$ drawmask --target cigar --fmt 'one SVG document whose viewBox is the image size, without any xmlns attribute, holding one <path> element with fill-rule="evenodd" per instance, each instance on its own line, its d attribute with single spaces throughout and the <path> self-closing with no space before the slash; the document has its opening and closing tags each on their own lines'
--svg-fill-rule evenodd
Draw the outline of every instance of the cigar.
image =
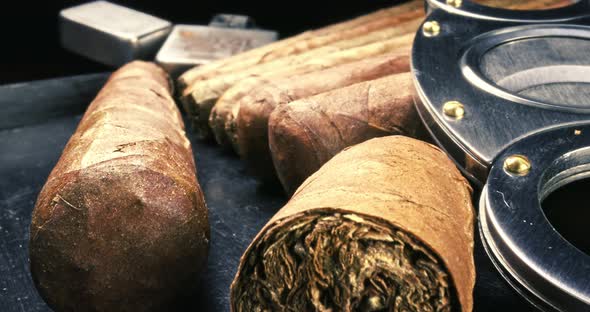
<svg viewBox="0 0 590 312">
<path fill-rule="evenodd" d="M 389 136 L 368 141 L 341 152 L 305 181 L 292 198 L 260 231 L 242 257 L 237 274 L 231 286 L 231 311 L 471 311 L 473 306 L 472 294 L 475 280 L 475 270 L 473 257 L 474 233 L 474 212 L 471 201 L 471 190 L 469 185 L 446 155 L 436 147 L 420 141 L 400 136 Z"/>
<path fill-rule="evenodd" d="M 331 25 L 315 30 L 302 33 L 298 35 L 275 42 L 265 46 L 250 50 L 240 54 L 202 66 L 196 67 L 184 73 L 178 80 L 178 86 L 181 92 L 195 81 L 210 78 L 220 74 L 245 68 L 280 58 L 297 53 L 302 53 L 308 51 L 305 49 L 313 49 L 319 46 L 313 42 L 312 38 L 323 37 L 322 43 L 329 41 L 327 38 L 332 38 L 331 40 L 338 40 L 337 33 L 347 30 L 354 29 L 359 26 L 381 19 L 414 12 L 423 12 L 423 1 L 414 0 L 412 1 L 381 10 L 343 22 Z"/>
<path fill-rule="evenodd" d="M 250 88 L 248 93 L 242 97 L 238 104 L 239 109 L 236 116 L 234 130 L 231 137 L 240 157 L 247 163 L 250 172 L 263 180 L 272 181 L 276 177 L 269 148 L 268 131 L 268 118 L 275 108 L 293 101 L 358 83 L 379 78 L 397 73 L 409 72 L 409 49 L 400 49 L 398 51 L 356 62 L 346 64 L 320 71 L 298 76 L 294 79 L 287 77 L 261 84 L 257 87 Z M 229 90 L 233 90 L 243 84 L 241 83 Z M 231 124 L 228 128 L 232 128 Z"/>
<path fill-rule="evenodd" d="M 217 78 L 199 82 L 192 85 L 195 89 L 189 98 L 191 101 L 189 105 L 197 107 L 198 112 L 193 120 L 196 122 L 195 128 L 201 135 L 201 137 L 206 137 L 210 132 L 208 122 L 212 107 L 220 96 L 227 90 L 236 83 L 248 78 L 262 76 L 271 72 L 275 75 L 294 73 L 305 73 L 319 70 L 386 53 L 402 47 L 409 47 L 412 42 L 413 34 L 408 34 L 390 39 L 332 53 L 320 53 L 314 57 L 308 57 L 301 59 L 304 55 L 278 60 L 275 62 L 269 62 L 235 74 L 221 76 Z M 221 132 L 223 135 L 225 131 L 222 125 Z"/>
<path fill-rule="evenodd" d="M 191 293 L 206 263 L 209 243 L 209 228 L 207 207 L 195 174 L 195 166 L 191 145 L 185 134 L 182 117 L 172 97 L 170 80 L 164 70 L 154 64 L 135 61 L 124 66 L 113 74 L 87 110 L 40 193 L 32 215 L 29 246 L 31 275 L 40 294 L 55 311 L 155 311 L 166 310 L 177 301 L 180 294 Z"/>
<path fill-rule="evenodd" d="M 413 87 L 410 73 L 402 73 L 364 82 L 299 100 L 280 106 L 271 113 L 268 123 L 268 144 L 276 173 L 286 192 L 290 194 L 308 177 L 335 155 L 346 147 L 357 144 L 374 137 L 397 134 L 412 137 L 422 133 L 422 125 L 413 104 Z M 256 160 L 251 152 L 249 165 L 258 169 L 258 174 L 262 175 L 266 172 L 273 172 L 270 164 Z"/>
</svg>

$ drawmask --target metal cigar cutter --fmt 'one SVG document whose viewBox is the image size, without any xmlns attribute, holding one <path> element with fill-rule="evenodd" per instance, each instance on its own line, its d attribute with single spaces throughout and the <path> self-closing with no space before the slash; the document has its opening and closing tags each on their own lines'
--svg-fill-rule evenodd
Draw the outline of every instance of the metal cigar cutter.
<svg viewBox="0 0 590 312">
<path fill-rule="evenodd" d="M 191 67 L 203 64 L 275 41 L 279 37 L 277 32 L 255 28 L 253 20 L 247 16 L 224 14 L 215 15 L 208 26 L 190 25 L 173 25 L 171 22 L 106 1 L 95 1 L 62 10 L 60 14 L 60 34 L 62 45 L 67 49 L 106 65 L 120 66 L 135 59 L 153 59 L 174 76 Z"/>
<path fill-rule="evenodd" d="M 486 251 L 501 274 L 518 292 L 539 309 L 547 311 L 590 311 L 590 1 L 579 1 L 566 7 L 540 11 L 516 11 L 482 6 L 468 1 L 446 0 L 427 0 L 427 7 L 430 13 L 415 37 L 412 55 L 412 68 L 417 92 L 415 102 L 422 119 L 435 140 L 448 154 L 473 183 L 483 187 L 479 203 L 479 228 Z"/>
</svg>

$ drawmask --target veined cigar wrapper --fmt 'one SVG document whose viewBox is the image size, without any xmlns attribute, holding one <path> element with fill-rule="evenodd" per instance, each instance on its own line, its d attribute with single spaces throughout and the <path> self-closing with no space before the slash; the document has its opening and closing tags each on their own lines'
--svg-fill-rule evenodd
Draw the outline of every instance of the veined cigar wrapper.
<svg viewBox="0 0 590 312">
<path fill-rule="evenodd" d="M 345 148 L 375 137 L 400 134 L 411 137 L 418 137 L 424 134 L 423 127 L 413 104 L 413 87 L 410 73 L 403 73 L 360 83 L 289 103 L 274 110 L 270 117 L 268 125 L 269 146 L 275 170 L 286 192 L 290 194 L 308 177 L 339 152 Z M 259 168 L 268 171 L 269 165 L 256 162 Z"/>
<path fill-rule="evenodd" d="M 171 86 L 167 75 L 162 69 L 151 63 L 133 62 L 115 72 L 90 105 L 39 195 L 33 214 L 30 232 L 30 256 L 33 279 L 43 298 L 57 311 L 149 311 L 166 309 L 180 294 L 191 290 L 206 262 L 209 237 L 208 212 L 195 173 L 195 165 L 190 143 L 185 136 L 183 121 L 171 94 Z"/>
<path fill-rule="evenodd" d="M 311 311 L 471 311 L 473 306 L 472 294 L 475 280 L 475 271 L 473 259 L 474 212 L 471 201 L 471 188 L 454 165 L 440 149 L 426 143 L 399 135 L 370 140 L 341 152 L 307 180 L 284 207 L 261 230 L 242 257 L 238 271 L 231 288 L 231 306 L 233 311 Z"/>
<path fill-rule="evenodd" d="M 246 161 L 251 172 L 255 175 L 265 180 L 269 180 L 275 177 L 269 146 L 268 133 L 268 125 L 269 117 L 275 108 L 303 98 L 338 89 L 358 83 L 379 78 L 390 75 L 409 71 L 409 49 L 401 49 L 394 52 L 352 63 L 345 64 L 320 71 L 298 76 L 294 79 L 287 77 L 261 84 L 257 87 L 243 90 L 249 92 L 239 100 L 236 110 L 235 125 L 230 125 L 227 130 L 235 130 L 229 135 L 241 158 Z M 351 103 L 343 96 L 335 99 L 335 101 L 347 100 L 342 105 L 359 105 L 363 103 Z M 412 118 L 417 117 L 412 110 L 408 117 Z M 389 89 L 395 89 L 399 86 L 390 86 Z M 229 90 L 236 89 L 241 83 Z M 392 106 L 392 111 L 399 109 Z M 401 77 L 410 78 L 408 74 Z M 404 110 L 399 112 L 409 112 L 405 108 Z M 402 85 L 408 85 L 404 81 Z M 359 97 L 353 100 L 361 100 Z M 352 116 L 354 120 L 358 116 Z M 412 130 L 407 134 L 413 134 Z"/>
<path fill-rule="evenodd" d="M 315 30 L 304 32 L 295 36 L 280 40 L 265 46 L 250 50 L 240 54 L 202 66 L 196 67 L 183 74 L 178 80 L 178 84 L 181 92 L 195 81 L 207 79 L 225 73 L 235 71 L 287 56 L 298 54 L 317 48 L 322 45 L 335 41 L 342 40 L 343 36 L 337 33 L 356 28 L 361 25 L 396 16 L 414 12 L 423 12 L 423 1 L 418 0 L 414 0 L 406 3 L 387 8 L 346 21 L 328 26 Z M 322 38 L 316 42 L 314 38 L 320 38 Z"/>
</svg>

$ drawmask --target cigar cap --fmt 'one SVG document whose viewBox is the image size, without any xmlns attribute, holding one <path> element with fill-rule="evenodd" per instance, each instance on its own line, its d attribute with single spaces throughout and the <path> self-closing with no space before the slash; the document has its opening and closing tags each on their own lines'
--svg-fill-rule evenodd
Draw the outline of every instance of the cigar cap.
<svg viewBox="0 0 590 312">
<path fill-rule="evenodd" d="M 518 141 L 498 156 L 491 169 L 488 182 L 483 191 L 480 203 L 480 229 L 487 252 L 496 267 L 513 287 L 530 302 L 544 311 L 588 311 L 590 307 L 590 245 L 588 241 L 587 219 L 589 215 L 586 204 L 578 209 L 573 205 L 583 205 L 580 200 L 560 198 L 558 204 L 552 206 L 545 201 L 553 193 L 571 186 L 570 184 L 588 177 L 588 170 L 582 164 L 590 163 L 590 125 L 574 125 L 539 133 Z M 515 174 L 505 164 L 507 160 L 524 156 L 528 159 L 530 166 L 525 174 Z M 582 227 L 577 220 L 584 220 Z"/>
<path fill-rule="evenodd" d="M 98 62 L 112 66 L 119 66 L 136 59 L 145 59 L 153 56 L 172 28 L 172 24 L 168 21 L 137 11 L 105 1 L 95 1 L 62 10 L 59 15 L 60 40 L 64 48 Z"/>
</svg>

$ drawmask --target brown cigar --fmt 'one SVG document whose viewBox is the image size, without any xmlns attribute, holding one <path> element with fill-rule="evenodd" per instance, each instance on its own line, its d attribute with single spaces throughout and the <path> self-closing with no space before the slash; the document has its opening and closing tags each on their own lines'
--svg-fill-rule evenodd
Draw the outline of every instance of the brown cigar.
<svg viewBox="0 0 590 312">
<path fill-rule="evenodd" d="M 30 262 L 33 279 L 43 298 L 57 311 L 156 311 L 168 309 L 178 298 L 179 294 L 190 293 L 206 263 L 209 237 L 209 229 L 206 204 L 195 175 L 195 166 L 190 143 L 185 135 L 183 121 L 172 96 L 168 77 L 162 69 L 151 63 L 133 62 L 116 71 L 90 105 L 39 195 L 33 214 L 30 232 Z"/>
<path fill-rule="evenodd" d="M 421 133 L 422 125 L 413 105 L 413 87 L 410 73 L 403 73 L 360 83 L 282 105 L 271 114 L 268 124 L 269 146 L 275 170 L 286 192 L 290 194 L 308 177 L 336 154 L 346 147 L 357 144 L 374 137 L 398 134 L 413 137 Z M 270 165 L 260 162 L 256 162 L 261 173 L 270 171 Z M 250 156 L 251 162 L 255 162 L 254 158 Z"/>
<path fill-rule="evenodd" d="M 387 20 L 388 18 L 406 14 L 423 14 L 423 1 L 414 0 L 409 2 L 384 9 L 343 22 L 331 25 L 315 30 L 302 33 L 293 37 L 285 39 L 221 60 L 202 66 L 193 68 L 182 75 L 178 80 L 178 86 L 181 92 L 188 86 L 195 81 L 210 78 L 220 74 L 238 70 L 298 53 L 302 53 L 333 41 L 342 40 L 343 37 L 337 34 L 344 31 L 358 28 L 360 26 L 380 20 Z M 323 37 L 318 42 L 314 42 L 314 38 Z"/>
<path fill-rule="evenodd" d="M 277 107 L 299 99 L 336 89 L 342 88 L 353 84 L 386 76 L 397 73 L 409 71 L 409 50 L 403 49 L 399 51 L 364 60 L 346 64 L 320 71 L 299 76 L 295 79 L 288 77 L 261 84 L 257 87 L 249 89 L 248 93 L 239 101 L 237 114 L 232 139 L 241 158 L 246 161 L 251 172 L 258 177 L 267 180 L 275 178 L 275 174 L 269 149 L 268 132 L 268 120 L 272 111 Z M 243 84 L 239 84 L 231 90 Z"/>
<path fill-rule="evenodd" d="M 243 255 L 235 278 L 231 287 L 231 311 L 470 311 L 473 306 L 473 292 L 475 277 L 473 254 L 474 216 L 469 185 L 454 165 L 440 149 L 426 143 L 399 135 L 370 140 L 341 152 L 305 181 L 288 203 L 275 215 L 259 233 Z"/>
</svg>

